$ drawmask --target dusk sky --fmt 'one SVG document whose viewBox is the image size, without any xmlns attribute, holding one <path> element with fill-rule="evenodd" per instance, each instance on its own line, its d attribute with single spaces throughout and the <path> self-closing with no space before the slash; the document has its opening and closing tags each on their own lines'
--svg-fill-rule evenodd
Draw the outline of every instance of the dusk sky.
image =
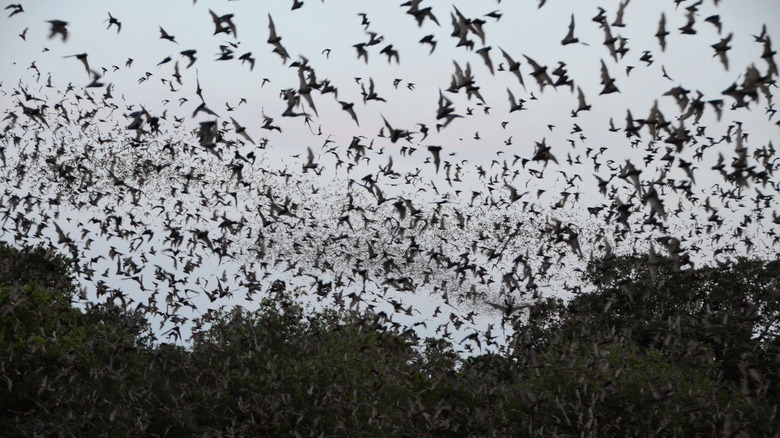
<svg viewBox="0 0 780 438">
<path fill-rule="evenodd" d="M 246 272 L 255 270 L 265 292 L 276 278 L 314 290 L 317 282 L 345 282 L 342 299 L 353 309 L 372 303 L 408 325 L 425 320 L 427 335 L 453 314 L 484 313 L 483 318 L 466 324 L 465 334 L 502 321 L 484 303 L 519 302 L 550 293 L 565 295 L 576 273 L 592 256 L 648 250 L 662 253 L 671 236 L 693 260 L 724 260 L 741 255 L 776 257 L 780 251 L 774 149 L 780 144 L 774 104 L 776 47 L 780 1 L 593 1 L 415 2 L 307 1 L 292 11 L 293 2 L 203 1 L 21 2 L 22 10 L 10 5 L 0 19 L 0 115 L 6 165 L 5 199 L 28 194 L 45 199 L 82 183 L 55 208 L 42 201 L 27 214 L 47 224 L 58 210 L 57 226 L 71 236 L 84 261 L 113 249 L 141 268 L 129 275 L 112 260 L 95 261 L 95 275 L 80 275 L 88 297 L 94 300 L 101 283 L 136 291 L 134 301 L 155 305 L 146 298 L 150 289 L 192 299 L 195 316 L 219 305 L 245 304 Z M 182 288 L 208 292 L 229 286 L 236 296 L 212 300 L 151 285 L 157 268 L 183 280 Z M 89 218 L 130 215 L 121 225 L 154 236 L 140 241 L 104 232 Z M 4 229 L 4 240 L 32 243 L 48 240 L 65 247 L 53 224 L 35 238 Z M 430 261 L 438 253 L 485 268 L 466 275 Z M 164 253 L 172 223 L 184 230 L 183 260 Z M 228 219 L 247 224 L 224 244 L 224 254 L 212 253 Z M 70 181 L 52 163 L 92 169 L 94 178 L 84 186 L 85 171 Z M 289 58 L 281 57 L 269 41 L 269 16 Z M 215 120 L 223 141 L 204 141 L 205 123 Z M 367 277 L 374 286 L 356 303 L 345 296 L 360 290 Z M 541 87 L 531 61 L 545 68 L 551 84 Z M 168 166 L 143 176 L 137 170 L 143 162 Z M 51 32 L 53 19 L 66 22 L 67 36 Z M 515 236 L 496 224 L 524 223 Z M 521 84 L 502 52 L 520 64 Z M 667 33 L 663 49 L 657 35 L 663 16 Z M 472 73 L 461 85 L 454 77 L 458 68 Z M 363 218 L 345 207 L 354 201 L 364 209 Z M 256 251 L 260 242 L 276 241 L 266 254 Z M 723 93 L 733 85 L 747 103 Z M 291 203 L 302 207 L 287 216 L 278 212 Z M 301 101 L 296 106 L 283 99 L 285 89 Z M 187 174 L 203 174 L 189 191 Z M 573 21 L 575 42 L 563 44 Z M 27 114 L 45 103 L 42 119 Z M 159 132 L 150 132 L 150 118 L 159 118 Z M 378 99 L 364 98 L 373 82 Z M 38 136 L 40 157 L 30 153 Z M 741 153 L 748 158 L 746 167 L 736 164 Z M 624 222 L 619 215 L 626 209 L 634 213 Z M 362 43 L 369 61 L 357 57 Z M 198 58 L 189 68 L 188 49 Z M 343 106 L 352 104 L 357 123 Z M 391 128 L 406 131 L 391 140 Z M 452 304 L 441 316 L 433 309 Z M 356 140 L 367 150 L 348 148 Z M 97 201 L 92 190 L 106 190 Z M 401 312 L 390 300 L 405 303 Z M 510 93 L 519 109 L 511 111 Z M 173 327 L 168 316 L 160 326 Z M 185 270 L 188 259 L 198 266 Z"/>
</svg>

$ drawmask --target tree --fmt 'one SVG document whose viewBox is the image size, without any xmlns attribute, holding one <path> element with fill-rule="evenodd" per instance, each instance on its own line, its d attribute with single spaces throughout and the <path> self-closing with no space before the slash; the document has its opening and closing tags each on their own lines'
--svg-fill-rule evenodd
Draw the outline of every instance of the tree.
<svg viewBox="0 0 780 438">
<path fill-rule="evenodd" d="M 155 342 L 147 322 L 140 314 L 108 303 L 81 310 L 73 306 L 74 289 L 68 260 L 40 247 L 16 249 L 0 244 L 0 379 L 0 427 L 9 435 L 99 435 L 107 432 L 136 436 L 297 435 L 382 436 L 531 436 L 554 435 L 620 436 L 776 436 L 778 345 L 778 276 L 775 264 L 743 259 L 728 267 L 677 270 L 671 260 L 662 259 L 650 266 L 643 258 L 623 257 L 593 262 L 585 275 L 593 289 L 568 301 L 543 300 L 531 308 L 527 318 L 517 323 L 510 353 L 459 357 L 446 339 L 418 339 L 387 324 L 383 315 L 328 308 L 316 312 L 303 306 L 295 292 L 283 291 L 261 300 L 255 311 L 236 308 L 208 313 L 198 322 L 188 347 Z"/>
<path fill-rule="evenodd" d="M 24 436 L 60 434 L 67 430 L 94 433 L 110 425 L 113 430 L 135 431 L 134 418 L 129 418 L 122 408 L 141 380 L 145 361 L 137 355 L 145 355 L 149 350 L 148 324 L 141 316 L 106 306 L 96 306 L 83 313 L 72 305 L 76 287 L 71 274 L 69 260 L 41 246 L 17 249 L 0 243 L 0 377 L 0 427 L 6 434 Z"/>
<path fill-rule="evenodd" d="M 663 435 L 709 436 L 726 432 L 747 436 L 775 436 L 780 430 L 772 426 L 779 399 L 776 372 L 780 355 L 777 324 L 780 308 L 778 277 L 765 261 L 741 259 L 726 267 L 678 270 L 671 259 L 660 258 L 651 264 L 647 258 L 624 256 L 592 263 L 585 276 L 596 290 L 575 296 L 569 303 L 551 299 L 538 304 L 525 322 L 518 324 L 514 342 L 514 354 L 541 410 L 559 413 L 543 418 L 548 427 L 570 433 L 586 431 L 600 435 L 647 434 L 648 430 Z"/>
</svg>

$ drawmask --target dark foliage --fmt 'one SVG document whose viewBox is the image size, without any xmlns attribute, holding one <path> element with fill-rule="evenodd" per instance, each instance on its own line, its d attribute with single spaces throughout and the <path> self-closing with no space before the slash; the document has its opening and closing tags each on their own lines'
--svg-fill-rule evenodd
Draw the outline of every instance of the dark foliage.
<svg viewBox="0 0 780 438">
<path fill-rule="evenodd" d="M 428 339 L 417 345 L 401 334 L 382 328 L 373 315 L 328 310 L 314 313 L 302 307 L 294 294 L 284 293 L 264 299 L 255 312 L 237 308 L 204 316 L 187 347 L 154 342 L 147 321 L 128 310 L 102 304 L 82 311 L 71 304 L 75 291 L 66 260 L 41 248 L 17 249 L 1 246 L 0 341 L 0 426 L 6 436 L 643 436 L 777 436 L 778 378 L 778 278 L 768 263 L 743 259 L 729 267 L 676 272 L 670 261 L 662 259 L 651 274 L 645 259 L 623 257 L 592 263 L 588 276 L 594 289 L 568 301 L 542 300 L 518 321 L 510 355 L 484 354 L 461 359 L 446 340 Z"/>
</svg>

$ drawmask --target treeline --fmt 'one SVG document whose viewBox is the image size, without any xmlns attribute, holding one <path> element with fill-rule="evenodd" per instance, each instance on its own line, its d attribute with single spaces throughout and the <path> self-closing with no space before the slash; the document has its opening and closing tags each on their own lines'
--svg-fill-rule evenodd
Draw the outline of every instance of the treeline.
<svg viewBox="0 0 780 438">
<path fill-rule="evenodd" d="M 0 430 L 4 436 L 668 436 L 780 437 L 778 370 L 780 366 L 780 263 L 743 259 L 727 267 L 679 271 L 670 260 L 623 256 L 591 263 L 586 279 L 595 287 L 566 303 L 552 299 L 537 302 L 524 314 L 509 308 L 505 318 L 514 322 L 516 332 L 507 353 L 460 357 L 447 340 L 414 341 L 414 337 L 386 330 L 374 315 L 355 315 L 334 309 L 315 313 L 306 311 L 291 293 L 263 299 L 254 312 L 236 308 L 206 317 L 186 347 L 156 342 L 144 315 L 104 303 L 82 311 L 72 305 L 77 290 L 66 259 L 42 247 L 17 249 L 0 244 Z"/>
</svg>

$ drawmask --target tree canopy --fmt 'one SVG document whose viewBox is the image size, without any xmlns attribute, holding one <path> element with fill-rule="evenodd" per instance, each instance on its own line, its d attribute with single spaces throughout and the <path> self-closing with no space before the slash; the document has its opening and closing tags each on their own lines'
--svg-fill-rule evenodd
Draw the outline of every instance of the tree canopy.
<svg viewBox="0 0 780 438">
<path fill-rule="evenodd" d="M 148 322 L 140 314 L 108 303 L 81 309 L 72 304 L 77 291 L 66 259 L 42 247 L 18 249 L 0 246 L 0 378 L 0 426 L 11 436 L 225 436 L 229 435 L 298 436 L 778 436 L 776 416 L 780 395 L 776 373 L 780 356 L 777 319 L 780 314 L 778 263 L 742 259 L 729 266 L 680 271 L 670 259 L 623 256 L 591 263 L 583 293 L 567 302 L 556 299 L 539 300 L 526 314 L 513 313 L 515 334 L 506 353 L 459 356 L 446 339 L 420 339 L 386 325 L 380 315 L 331 308 L 316 312 L 303 306 L 294 292 L 283 291 L 263 299 L 253 312 L 238 307 L 205 315 L 185 346 L 159 342 Z"/>
</svg>

